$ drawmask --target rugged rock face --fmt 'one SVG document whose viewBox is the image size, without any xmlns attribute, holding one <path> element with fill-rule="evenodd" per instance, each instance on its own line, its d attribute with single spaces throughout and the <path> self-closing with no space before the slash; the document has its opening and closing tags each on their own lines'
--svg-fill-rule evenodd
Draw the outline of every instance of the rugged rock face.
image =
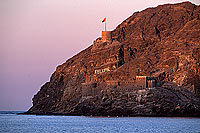
<svg viewBox="0 0 200 133">
<path fill-rule="evenodd" d="M 177 4 L 168 4 L 159 6 L 155 8 L 149 8 L 143 11 L 135 13 L 118 26 L 112 33 L 112 40 L 104 41 L 100 38 L 96 39 L 93 44 L 58 67 L 51 77 L 49 82 L 45 83 L 37 94 L 33 97 L 33 106 L 25 113 L 32 114 L 56 114 L 79 115 L 97 115 L 101 116 L 105 115 L 116 116 L 136 116 L 140 115 L 145 116 L 200 116 L 200 7 L 188 2 L 184 2 Z M 134 86 L 135 82 L 135 78 L 137 74 L 152 77 L 157 77 L 156 87 L 150 88 Z M 142 71 L 138 73 L 138 68 Z"/>
</svg>

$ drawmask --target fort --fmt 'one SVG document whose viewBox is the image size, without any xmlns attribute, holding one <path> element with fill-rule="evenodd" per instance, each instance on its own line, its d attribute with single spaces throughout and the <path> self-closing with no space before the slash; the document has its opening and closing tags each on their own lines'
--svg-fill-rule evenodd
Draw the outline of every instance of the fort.
<svg viewBox="0 0 200 133">
<path fill-rule="evenodd" d="M 100 94 L 103 89 L 103 88 L 109 90 L 111 90 L 109 89 L 120 91 L 127 92 L 131 93 L 134 90 L 139 90 L 152 88 L 156 87 L 156 78 L 154 77 L 140 76 L 136 76 L 135 80 L 129 81 L 112 80 L 108 80 L 100 83 L 93 81 L 95 82 L 82 83 L 82 98 L 85 98 L 94 97 Z M 100 87 L 99 89 L 98 85 L 101 84 L 103 87 L 104 88 Z"/>
<path fill-rule="evenodd" d="M 112 42 L 112 32 L 110 31 L 102 31 L 102 42 Z"/>
<path fill-rule="evenodd" d="M 138 72 L 138 76 L 133 77 L 132 80 L 121 80 L 107 79 L 106 76 L 116 70 L 121 66 L 124 64 L 127 59 L 124 58 L 124 55 L 129 54 L 133 51 L 127 52 L 128 47 L 125 51 L 123 44 L 122 44 L 116 41 L 112 38 L 112 32 L 110 31 L 102 31 L 102 37 L 95 40 L 93 43 L 91 51 L 91 59 L 92 59 L 89 63 L 89 69 L 85 73 L 85 81 L 82 85 L 82 98 L 89 98 L 101 95 L 101 92 L 105 90 L 108 91 L 112 90 L 121 91 L 129 93 L 133 92 L 133 90 L 137 90 L 156 87 L 156 77 L 141 76 Z M 107 52 L 104 51 L 106 50 Z M 105 56 L 100 56 L 103 55 Z"/>
</svg>

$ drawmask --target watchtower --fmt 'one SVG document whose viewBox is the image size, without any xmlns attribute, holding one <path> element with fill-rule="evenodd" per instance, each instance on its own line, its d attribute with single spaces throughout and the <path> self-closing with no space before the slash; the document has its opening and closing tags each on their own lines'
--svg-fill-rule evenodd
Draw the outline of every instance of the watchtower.
<svg viewBox="0 0 200 133">
<path fill-rule="evenodd" d="M 110 31 L 102 31 L 102 42 L 112 42 L 112 32 Z"/>
<path fill-rule="evenodd" d="M 139 87 L 143 88 L 147 88 L 147 76 L 136 76 L 136 85 Z"/>
<path fill-rule="evenodd" d="M 156 87 L 156 78 L 154 77 L 140 76 L 136 76 L 136 84 L 138 87 L 145 88 L 151 88 Z"/>
</svg>

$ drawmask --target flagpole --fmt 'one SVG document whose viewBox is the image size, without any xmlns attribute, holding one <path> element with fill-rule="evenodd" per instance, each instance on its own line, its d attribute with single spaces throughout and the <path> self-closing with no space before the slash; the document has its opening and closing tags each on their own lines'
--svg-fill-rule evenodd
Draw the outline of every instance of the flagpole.
<svg viewBox="0 0 200 133">
<path fill-rule="evenodd" d="M 106 30 L 106 20 L 105 22 L 105 32 Z"/>
<path fill-rule="evenodd" d="M 105 17 L 102 22 L 103 23 L 105 23 L 105 32 L 106 30 L 106 17 Z"/>
</svg>

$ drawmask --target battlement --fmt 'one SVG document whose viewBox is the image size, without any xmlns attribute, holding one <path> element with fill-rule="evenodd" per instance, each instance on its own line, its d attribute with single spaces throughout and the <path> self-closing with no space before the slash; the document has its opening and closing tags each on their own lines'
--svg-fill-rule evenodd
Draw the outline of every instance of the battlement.
<svg viewBox="0 0 200 133">
<path fill-rule="evenodd" d="M 115 90 L 115 89 L 122 92 L 130 93 L 130 94 L 135 90 L 145 89 L 152 88 L 156 87 L 156 77 L 138 76 L 136 76 L 135 80 L 121 81 L 123 80 L 107 80 L 102 82 L 100 82 L 104 84 L 104 88 L 109 90 L 110 89 Z M 82 83 L 82 98 L 91 98 L 93 97 L 101 94 L 103 89 L 100 87 L 98 87 L 98 81 L 91 81 L 93 82 Z"/>
<path fill-rule="evenodd" d="M 102 42 L 112 42 L 112 32 L 110 31 L 102 31 L 102 40 L 101 38 Z"/>
<path fill-rule="evenodd" d="M 156 78 L 154 77 L 140 76 L 136 76 L 136 85 L 141 87 L 144 88 L 152 88 L 156 86 Z"/>
</svg>

